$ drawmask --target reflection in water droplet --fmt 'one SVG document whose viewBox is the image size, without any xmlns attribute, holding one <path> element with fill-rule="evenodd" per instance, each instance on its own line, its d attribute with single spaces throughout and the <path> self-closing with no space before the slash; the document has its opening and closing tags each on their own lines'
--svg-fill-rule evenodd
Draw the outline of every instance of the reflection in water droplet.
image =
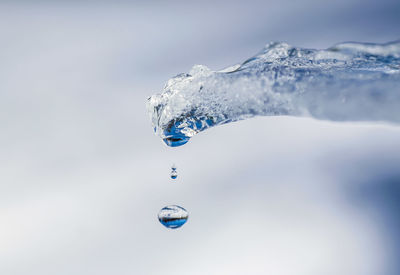
<svg viewBox="0 0 400 275">
<path fill-rule="evenodd" d="M 176 179 L 178 174 L 177 171 L 177 169 L 174 163 L 171 168 L 172 169 L 171 172 L 171 177 L 172 179 Z"/>
<path fill-rule="evenodd" d="M 177 171 L 173 170 L 172 172 L 171 170 L 171 177 L 172 179 L 176 179 L 177 177 Z"/>
<path fill-rule="evenodd" d="M 173 147 L 177 147 L 186 144 L 189 140 L 191 138 L 185 137 L 180 137 L 176 138 L 171 137 L 167 138 L 164 138 L 163 140 L 167 145 Z"/>
<path fill-rule="evenodd" d="M 184 224 L 185 224 L 188 218 L 188 212 L 183 208 L 179 206 L 175 205 L 171 205 L 165 207 L 161 209 L 158 215 L 158 218 L 161 223 L 166 227 L 171 229 L 175 229 L 180 227 Z"/>
</svg>

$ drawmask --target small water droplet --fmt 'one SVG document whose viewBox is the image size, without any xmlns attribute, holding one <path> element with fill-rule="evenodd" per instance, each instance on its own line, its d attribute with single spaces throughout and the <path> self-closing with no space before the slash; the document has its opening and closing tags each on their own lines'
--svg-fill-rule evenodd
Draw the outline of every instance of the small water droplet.
<svg viewBox="0 0 400 275">
<path fill-rule="evenodd" d="M 170 175 L 172 179 L 176 179 L 178 175 L 177 170 L 177 168 L 174 163 L 171 168 L 171 173 Z"/>
<path fill-rule="evenodd" d="M 160 222 L 161 223 L 166 227 L 171 229 L 175 229 L 180 227 L 185 224 L 188 218 L 188 212 L 183 208 L 179 206 L 175 205 L 170 205 L 161 209 L 158 215 L 158 218 Z"/>
<path fill-rule="evenodd" d="M 176 170 L 172 170 L 174 171 L 171 171 L 171 177 L 172 179 L 176 179 L 178 174 L 177 175 L 177 171 Z"/>
</svg>

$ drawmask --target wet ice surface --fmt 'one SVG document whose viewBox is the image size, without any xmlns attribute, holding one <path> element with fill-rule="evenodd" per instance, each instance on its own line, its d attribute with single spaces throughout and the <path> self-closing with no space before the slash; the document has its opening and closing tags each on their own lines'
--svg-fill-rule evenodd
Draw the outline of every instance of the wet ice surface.
<svg viewBox="0 0 400 275">
<path fill-rule="evenodd" d="M 183 208 L 179 206 L 175 205 L 171 205 L 165 207 L 161 209 L 158 215 L 158 218 L 160 222 L 161 223 L 166 227 L 171 229 L 175 229 L 180 227 L 185 224 L 188 218 L 188 212 Z"/>
<path fill-rule="evenodd" d="M 260 115 L 265 116 L 287 115 L 296 116 L 309 116 L 320 119 L 339 121 L 371 121 L 400 122 L 400 41 L 384 44 L 354 43 L 342 43 L 325 50 L 319 50 L 296 48 L 284 43 L 270 43 L 258 54 L 239 65 L 233 66 L 221 71 L 212 71 L 201 65 L 194 66 L 188 74 L 180 74 L 168 81 L 162 92 L 149 98 L 147 106 L 155 132 L 170 146 L 181 146 L 197 133 L 211 127 Z"/>
</svg>

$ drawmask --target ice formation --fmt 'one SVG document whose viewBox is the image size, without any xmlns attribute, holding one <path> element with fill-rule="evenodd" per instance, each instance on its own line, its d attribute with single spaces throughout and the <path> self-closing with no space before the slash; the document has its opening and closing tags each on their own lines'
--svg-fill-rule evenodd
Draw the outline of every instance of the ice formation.
<svg viewBox="0 0 400 275">
<path fill-rule="evenodd" d="M 285 43 L 270 43 L 258 54 L 239 65 L 232 66 L 220 71 L 211 71 L 206 66 L 197 65 L 187 74 L 180 74 L 167 81 L 162 93 L 151 96 L 148 100 L 147 106 L 155 132 L 170 146 L 184 145 L 193 135 L 210 127 L 259 115 L 266 116 L 286 115 L 299 116 L 309 116 L 319 119 L 342 121 L 382 121 L 400 123 L 400 41 L 390 43 L 384 44 L 356 43 L 343 43 L 324 50 L 305 49 L 293 47 Z"/>
</svg>

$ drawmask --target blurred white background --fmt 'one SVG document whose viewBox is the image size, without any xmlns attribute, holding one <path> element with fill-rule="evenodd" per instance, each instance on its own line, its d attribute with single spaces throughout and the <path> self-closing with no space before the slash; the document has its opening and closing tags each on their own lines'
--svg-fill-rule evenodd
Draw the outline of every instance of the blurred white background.
<svg viewBox="0 0 400 275">
<path fill-rule="evenodd" d="M 325 48 L 342 41 L 387 42 L 400 38 L 400 4 L 398 0 L 274 1 L 241 1 L 154 2 L 2 1 L 0 7 L 0 275 L 139 274 L 218 274 L 355 275 L 398 274 L 400 203 L 400 127 L 395 125 L 336 123 L 287 117 L 257 118 L 214 128 L 201 133 L 181 148 L 168 148 L 152 131 L 145 107 L 147 97 L 161 90 L 166 80 L 179 73 L 189 71 L 194 64 L 203 64 L 215 70 L 240 62 L 258 52 L 267 42 L 279 40 L 300 47 Z M 186 208 L 190 215 L 187 224 L 175 231 L 164 228 L 157 220 L 157 212 L 167 204 L 177 204 Z M 177 164 L 179 175 L 176 181 L 168 179 L 172 162 Z"/>
</svg>

